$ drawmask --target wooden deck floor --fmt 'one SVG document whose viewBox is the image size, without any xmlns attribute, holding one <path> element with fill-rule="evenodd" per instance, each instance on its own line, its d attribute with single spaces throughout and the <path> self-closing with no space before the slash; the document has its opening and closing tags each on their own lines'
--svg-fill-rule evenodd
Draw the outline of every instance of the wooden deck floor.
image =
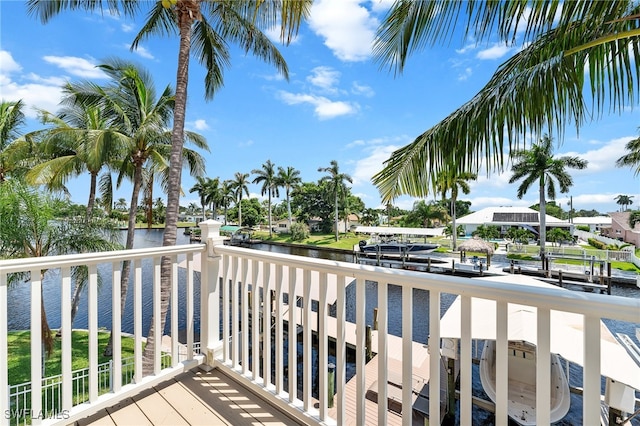
<svg viewBox="0 0 640 426">
<path fill-rule="evenodd" d="M 208 372 L 195 369 L 163 383 L 121 403 L 75 423 L 76 426 L 93 425 L 117 426 L 158 425 L 176 426 L 185 425 L 239 425 L 296 425 L 300 424 L 240 385 L 223 373 L 216 369 Z"/>
</svg>

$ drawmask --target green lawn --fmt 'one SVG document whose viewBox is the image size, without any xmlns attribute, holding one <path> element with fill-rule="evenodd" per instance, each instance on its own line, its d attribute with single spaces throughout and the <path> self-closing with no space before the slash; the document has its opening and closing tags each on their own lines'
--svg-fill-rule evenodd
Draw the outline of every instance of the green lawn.
<svg viewBox="0 0 640 426">
<path fill-rule="evenodd" d="M 9 384 L 17 384 L 31 381 L 30 331 L 26 331 L 8 332 L 8 378 Z M 84 331 L 72 331 L 72 370 L 88 368 L 88 333 Z M 43 376 L 52 376 L 61 374 L 61 339 L 57 338 L 53 354 L 45 362 L 45 370 Z M 103 357 L 102 353 L 109 339 L 109 332 L 98 332 L 99 364 L 109 361 L 110 358 Z M 132 338 L 122 337 L 122 358 L 133 356 L 134 342 Z"/>
</svg>

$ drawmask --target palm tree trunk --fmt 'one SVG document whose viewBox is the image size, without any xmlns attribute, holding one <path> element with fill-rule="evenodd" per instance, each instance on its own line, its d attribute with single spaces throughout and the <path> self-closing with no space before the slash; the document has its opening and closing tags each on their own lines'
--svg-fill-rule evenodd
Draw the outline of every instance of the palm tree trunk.
<svg viewBox="0 0 640 426">
<path fill-rule="evenodd" d="M 287 190 L 286 194 L 287 202 L 288 221 L 289 223 L 288 224 L 289 232 L 291 232 L 292 221 L 292 217 L 291 208 L 289 191 Z"/>
<path fill-rule="evenodd" d="M 92 218 L 92 214 L 95 202 L 95 198 L 97 183 L 97 173 L 91 172 L 90 177 L 90 189 L 86 212 L 86 221 L 88 221 Z"/>
<path fill-rule="evenodd" d="M 152 176 L 147 184 L 147 190 L 146 192 L 148 197 L 147 200 L 146 212 L 147 218 L 147 229 L 152 229 L 153 221 L 153 180 Z"/>
<path fill-rule="evenodd" d="M 540 179 L 539 195 L 540 195 L 539 203 L 540 227 L 539 235 L 540 243 L 540 253 L 541 259 L 545 252 L 546 232 L 546 207 L 545 188 L 545 184 L 544 175 Z"/>
<path fill-rule="evenodd" d="M 140 163 L 135 165 L 131 202 L 129 212 L 127 234 L 125 249 L 129 250 L 133 248 L 135 231 L 137 208 L 139 194 L 141 186 L 142 170 L 142 163 Z M 127 260 L 122 262 L 121 281 L 120 285 L 121 295 L 121 312 L 124 312 L 124 310 L 126 303 L 131 265 L 130 261 Z M 109 340 L 103 354 L 107 357 L 112 356 L 113 349 L 112 346 L 113 332 L 111 332 Z"/>
<path fill-rule="evenodd" d="M 451 203 L 452 228 L 452 250 L 456 252 L 457 246 L 457 236 L 456 217 L 456 213 L 455 198 L 452 198 Z"/>
<path fill-rule="evenodd" d="M 271 191 L 269 188 L 268 205 L 268 217 L 269 235 L 271 239 L 272 237 L 272 220 L 271 201 Z"/>
<path fill-rule="evenodd" d="M 242 225 L 242 212 L 241 207 L 242 197 L 240 197 L 238 205 L 238 212 L 239 217 L 238 224 L 241 228 Z"/>
<path fill-rule="evenodd" d="M 172 246 L 176 244 L 182 165 L 182 155 L 184 140 L 184 129 L 186 109 L 191 32 L 191 26 L 195 17 L 199 15 L 199 9 L 195 11 L 178 9 L 178 14 L 180 33 L 180 40 L 175 100 L 174 119 L 172 135 L 172 145 L 169 168 L 169 178 L 165 229 L 163 237 L 163 246 Z M 151 325 L 145 349 L 143 353 L 143 371 L 147 373 L 153 370 L 153 364 L 154 355 L 153 351 L 155 339 L 161 339 L 166 319 L 171 291 L 171 259 L 163 256 L 161 264 L 161 283 L 160 330 L 155 330 L 153 316 L 151 320 Z M 187 8 L 191 6 L 199 8 L 199 4 L 195 2 L 182 7 Z M 177 339 L 178 335 L 171 338 Z"/>
<path fill-rule="evenodd" d="M 338 216 L 338 195 L 336 190 L 335 201 L 335 234 L 336 242 L 339 241 L 339 234 L 338 225 L 339 221 Z"/>
<path fill-rule="evenodd" d="M 54 345 L 54 339 L 53 335 L 49 326 L 45 308 L 44 299 L 43 287 L 41 284 L 41 338 L 47 359 L 53 353 Z M 41 273 L 40 282 L 42 283 L 44 279 L 44 275 L 45 274 Z"/>
</svg>

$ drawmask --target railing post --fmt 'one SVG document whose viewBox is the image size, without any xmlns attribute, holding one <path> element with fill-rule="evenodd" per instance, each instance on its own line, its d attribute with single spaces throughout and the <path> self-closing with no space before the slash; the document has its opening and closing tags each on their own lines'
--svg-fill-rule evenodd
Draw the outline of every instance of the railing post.
<svg viewBox="0 0 640 426">
<path fill-rule="evenodd" d="M 220 315 L 219 308 L 220 286 L 220 274 L 221 256 L 215 253 L 215 245 L 222 245 L 224 239 L 220 234 L 221 223 L 213 220 L 207 220 L 199 223 L 201 230 L 201 239 L 207 246 L 206 252 L 203 252 L 201 256 L 201 312 L 200 322 L 201 330 L 201 353 L 206 356 L 206 368 L 210 368 L 214 367 L 214 361 L 217 356 L 217 352 L 222 351 L 222 345 L 219 334 Z"/>
</svg>

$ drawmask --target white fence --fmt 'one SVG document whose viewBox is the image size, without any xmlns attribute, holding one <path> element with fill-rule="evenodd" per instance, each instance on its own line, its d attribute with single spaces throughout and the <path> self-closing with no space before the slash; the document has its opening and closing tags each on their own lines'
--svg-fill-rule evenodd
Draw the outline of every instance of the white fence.
<svg viewBox="0 0 640 426">
<path fill-rule="evenodd" d="M 434 419 L 443 411 L 440 379 L 446 374 L 440 355 L 441 302 L 460 294 L 462 307 L 460 350 L 459 423 L 472 424 L 472 370 L 471 299 L 478 298 L 496 301 L 496 424 L 507 424 L 507 382 L 508 304 L 515 303 L 537 308 L 537 423 L 549 423 L 549 375 L 551 311 L 565 311 L 585 316 L 580 340 L 584 341 L 583 396 L 582 424 L 594 424 L 600 419 L 601 383 L 600 319 L 606 318 L 640 324 L 640 300 L 440 275 L 308 258 L 221 245 L 218 222 L 201 222 L 203 245 L 195 245 L 0 262 L 0 360 L 7 360 L 7 277 L 12 273 L 30 270 L 32 296 L 28 302 L 31 315 L 31 394 L 42 395 L 40 331 L 40 270 L 54 268 L 61 270 L 62 366 L 61 406 L 67 415 L 65 419 L 33 419 L 32 424 L 66 424 L 99 411 L 204 361 L 202 356 L 179 362 L 177 340 L 173 338 L 172 365 L 162 369 L 158 341 L 151 374 L 143 376 L 141 346 L 142 338 L 141 259 L 151 259 L 152 269 L 154 319 L 160 310 L 160 260 L 163 255 L 172 257 L 171 312 L 171 336 L 177 336 L 177 283 L 178 256 L 202 252 L 200 314 L 202 351 L 208 365 L 219 368 L 302 422 L 324 424 L 367 423 L 375 415 L 377 424 L 385 425 L 390 420 L 388 383 L 391 354 L 400 350 L 400 383 L 413 383 L 412 367 L 427 342 L 429 349 L 428 372 L 429 376 L 428 411 Z M 113 383 L 109 392 L 101 396 L 97 350 L 98 315 L 96 265 L 103 263 L 112 264 L 112 281 L 119 282 L 120 263 L 123 259 L 134 261 L 133 275 L 135 360 L 133 384 L 123 385 L 119 348 L 114 347 Z M 89 322 L 89 350 L 88 401 L 78 406 L 73 400 L 70 339 L 71 266 L 88 264 L 90 275 L 88 290 Z M 378 307 L 376 346 L 378 366 L 375 372 L 378 404 L 375 413 L 366 410 L 367 325 L 371 325 L 369 306 Z M 188 261 L 186 309 L 188 336 L 192 336 L 194 316 L 193 285 L 193 262 Z M 7 361 L 0 365 L 0 414 L 9 411 Z M 112 291 L 112 329 L 120 330 L 121 319 L 119 290 Z M 347 341 L 355 350 L 355 375 L 347 388 Z M 335 395 L 329 395 L 328 362 L 331 351 L 335 366 Z M 402 386 L 400 401 L 403 407 L 412 407 L 414 396 L 411 386 Z M 41 397 L 30 400 L 31 410 L 41 411 L 45 408 Z M 414 410 L 402 410 L 403 424 L 411 425 Z M 398 323 L 400 337 L 391 336 L 390 325 Z M 189 354 L 193 353 L 193 340 L 187 343 Z M 418 339 L 416 329 L 426 336 Z"/>
</svg>

